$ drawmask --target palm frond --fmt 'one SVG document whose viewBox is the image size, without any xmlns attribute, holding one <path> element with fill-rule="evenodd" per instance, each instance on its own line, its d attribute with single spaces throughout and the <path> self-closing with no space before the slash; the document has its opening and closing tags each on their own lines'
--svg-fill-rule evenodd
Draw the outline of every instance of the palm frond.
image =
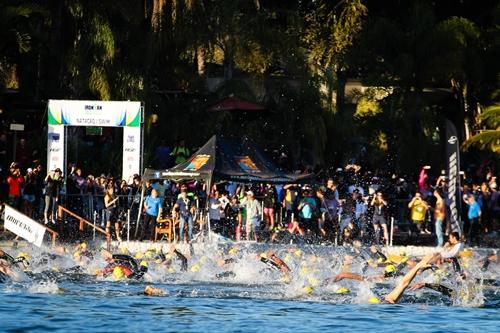
<svg viewBox="0 0 500 333">
<path fill-rule="evenodd" d="M 482 150 L 487 150 L 491 151 L 495 153 L 500 153 L 500 130 L 485 130 L 475 135 L 468 140 L 463 145 L 464 149 L 468 149 L 472 147 L 475 147 Z"/>
</svg>

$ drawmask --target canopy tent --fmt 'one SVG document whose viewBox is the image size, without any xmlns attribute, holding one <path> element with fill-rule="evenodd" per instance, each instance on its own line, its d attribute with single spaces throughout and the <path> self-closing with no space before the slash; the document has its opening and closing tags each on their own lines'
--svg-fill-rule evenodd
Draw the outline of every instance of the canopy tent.
<svg viewBox="0 0 500 333">
<path fill-rule="evenodd" d="M 230 139 L 215 135 L 210 138 L 208 142 L 189 158 L 187 161 L 167 170 L 158 170 L 146 169 L 144 175 L 145 180 L 156 179 L 170 179 L 178 181 L 191 179 L 204 180 L 210 183 L 214 183 L 224 181 L 229 181 L 243 183 L 251 183 L 255 182 L 264 183 L 295 183 L 304 182 L 310 179 L 312 175 L 298 175 L 285 173 L 276 166 L 272 161 L 268 159 L 255 143 L 245 137 L 241 139 Z"/>
<path fill-rule="evenodd" d="M 176 181 L 191 180 L 204 180 L 207 184 L 207 193 L 210 189 L 212 184 L 224 181 L 230 181 L 240 183 L 301 183 L 310 180 L 312 175 L 302 175 L 288 174 L 279 169 L 271 160 L 267 159 L 257 145 L 247 138 L 238 139 L 230 139 L 215 135 L 210 138 L 206 144 L 190 157 L 187 161 L 167 170 L 160 170 L 146 169 L 144 173 L 144 180 L 167 179 Z M 143 203 L 145 190 L 143 185 L 140 203 L 141 208 Z M 207 215 L 207 223 L 209 235 L 211 231 L 210 220 Z M 139 221 L 136 225 L 136 236 L 138 231 Z M 137 220 L 140 220 L 140 209 Z"/>
</svg>

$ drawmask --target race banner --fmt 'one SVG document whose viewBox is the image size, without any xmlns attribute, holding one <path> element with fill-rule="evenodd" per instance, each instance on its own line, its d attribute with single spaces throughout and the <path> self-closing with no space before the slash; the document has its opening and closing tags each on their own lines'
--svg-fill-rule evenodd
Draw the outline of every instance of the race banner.
<svg viewBox="0 0 500 333">
<path fill-rule="evenodd" d="M 94 101 L 72 100 L 49 100 L 48 105 L 48 125 L 82 126 L 119 127 L 140 127 L 141 117 L 141 102 L 119 101 Z"/>
<path fill-rule="evenodd" d="M 141 129 L 140 127 L 123 127 L 123 160 L 122 179 L 126 180 L 131 183 L 131 177 L 135 174 L 140 174 L 141 172 Z"/>
<path fill-rule="evenodd" d="M 52 171 L 59 167 L 64 173 L 65 167 L 64 168 L 65 163 L 64 159 L 65 157 L 65 127 L 61 125 L 48 125 L 47 146 L 47 171 Z"/>
<path fill-rule="evenodd" d="M 39 247 L 42 247 L 43 240 L 46 230 L 44 226 L 36 222 L 27 216 L 7 205 L 5 205 L 5 213 L 4 224 L 4 228 L 23 238 L 29 242 Z"/>
<path fill-rule="evenodd" d="M 129 180 L 130 176 L 141 173 L 142 163 L 142 114 L 143 112 L 141 102 L 131 101 L 99 101 L 77 100 L 49 100 L 48 105 L 48 133 L 47 156 L 47 169 L 48 171 L 60 168 L 64 174 L 66 162 L 66 154 L 65 149 L 66 141 L 64 135 L 66 126 L 99 127 L 123 127 L 123 150 L 122 179 Z"/>
<path fill-rule="evenodd" d="M 460 163 L 459 142 L 455 125 L 450 121 L 446 119 L 446 143 L 447 165 L 448 187 L 447 199 L 446 201 L 450 208 L 450 220 L 452 231 L 456 231 L 462 234 L 461 221 L 460 215 L 461 209 L 460 186 Z"/>
</svg>

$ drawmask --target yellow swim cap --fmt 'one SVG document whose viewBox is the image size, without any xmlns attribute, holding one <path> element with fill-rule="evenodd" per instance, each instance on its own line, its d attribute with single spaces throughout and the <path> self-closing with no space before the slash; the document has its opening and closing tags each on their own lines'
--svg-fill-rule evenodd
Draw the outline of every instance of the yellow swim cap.
<svg viewBox="0 0 500 333">
<path fill-rule="evenodd" d="M 309 277 L 308 280 L 309 283 L 314 287 L 319 285 L 320 281 L 320 280 L 314 277 Z"/>
<path fill-rule="evenodd" d="M 84 242 L 83 242 L 80 244 L 80 248 L 83 250 L 87 249 L 87 244 Z"/>
<path fill-rule="evenodd" d="M 122 269 L 122 268 L 117 266 L 113 269 L 113 273 L 112 274 L 115 279 L 118 280 L 122 279 L 125 275 Z"/>
<path fill-rule="evenodd" d="M 140 264 L 140 266 L 148 267 L 148 263 L 145 261 L 141 261 Z"/>
<path fill-rule="evenodd" d="M 385 272 L 388 273 L 392 273 L 396 271 L 396 267 L 394 265 L 390 264 L 386 266 L 385 267 Z"/>
<path fill-rule="evenodd" d="M 237 253 L 238 249 L 235 247 L 231 248 L 228 252 L 229 254 L 233 255 Z"/>
<path fill-rule="evenodd" d="M 135 259 L 142 259 L 144 258 L 144 254 L 141 252 L 137 252 L 135 256 Z"/>
<path fill-rule="evenodd" d="M 368 303 L 372 304 L 376 304 L 380 303 L 380 299 L 374 296 L 372 297 L 370 297 L 368 301 Z"/>
<path fill-rule="evenodd" d="M 299 249 L 295 251 L 294 254 L 299 257 L 302 255 L 302 251 Z"/>
<path fill-rule="evenodd" d="M 464 250 L 458 253 L 459 258 L 460 257 L 471 257 L 473 256 L 473 252 L 470 250 Z"/>
<path fill-rule="evenodd" d="M 175 268 L 171 267 L 169 267 L 167 271 L 170 273 L 175 273 L 176 272 Z"/>
<path fill-rule="evenodd" d="M 19 254 L 18 252 L 17 258 L 25 258 L 23 259 L 28 260 L 30 257 L 28 253 L 24 252 L 20 252 Z"/>
<path fill-rule="evenodd" d="M 303 287 L 303 292 L 307 294 L 311 294 L 314 290 L 312 286 L 307 285 Z"/>
<path fill-rule="evenodd" d="M 121 246 L 120 247 L 120 252 L 123 254 L 128 254 L 129 252 L 127 247 L 123 245 Z"/>
<path fill-rule="evenodd" d="M 310 271 L 308 267 L 307 266 L 303 266 L 302 268 L 301 266 L 300 273 L 301 275 L 305 275 L 309 273 L 310 273 Z"/>
<path fill-rule="evenodd" d="M 73 255 L 75 259 L 82 257 L 81 256 L 81 252 L 80 251 L 76 251 Z"/>
<path fill-rule="evenodd" d="M 200 266 L 199 264 L 195 264 L 191 267 L 190 271 L 191 269 L 191 272 L 198 272 L 200 270 Z"/>
<path fill-rule="evenodd" d="M 267 253 L 266 252 L 262 252 L 261 254 L 260 252 L 260 257 L 263 258 L 267 258 Z"/>
<path fill-rule="evenodd" d="M 342 287 L 338 288 L 335 292 L 335 293 L 340 294 L 346 294 L 350 292 L 350 290 L 349 289 L 344 287 Z"/>
<path fill-rule="evenodd" d="M 150 250 L 149 250 L 145 252 L 144 255 L 145 258 L 152 258 L 154 254 L 155 253 Z"/>
</svg>

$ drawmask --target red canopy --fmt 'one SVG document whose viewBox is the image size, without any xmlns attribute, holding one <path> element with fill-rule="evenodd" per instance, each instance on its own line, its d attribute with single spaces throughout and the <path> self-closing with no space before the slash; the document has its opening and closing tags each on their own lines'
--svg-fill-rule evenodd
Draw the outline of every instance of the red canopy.
<svg viewBox="0 0 500 333">
<path fill-rule="evenodd" d="M 238 110 L 243 111 L 263 111 L 268 110 L 264 106 L 256 104 L 234 97 L 229 97 L 222 100 L 213 105 L 207 109 L 209 112 L 226 111 L 234 111 Z"/>
</svg>

